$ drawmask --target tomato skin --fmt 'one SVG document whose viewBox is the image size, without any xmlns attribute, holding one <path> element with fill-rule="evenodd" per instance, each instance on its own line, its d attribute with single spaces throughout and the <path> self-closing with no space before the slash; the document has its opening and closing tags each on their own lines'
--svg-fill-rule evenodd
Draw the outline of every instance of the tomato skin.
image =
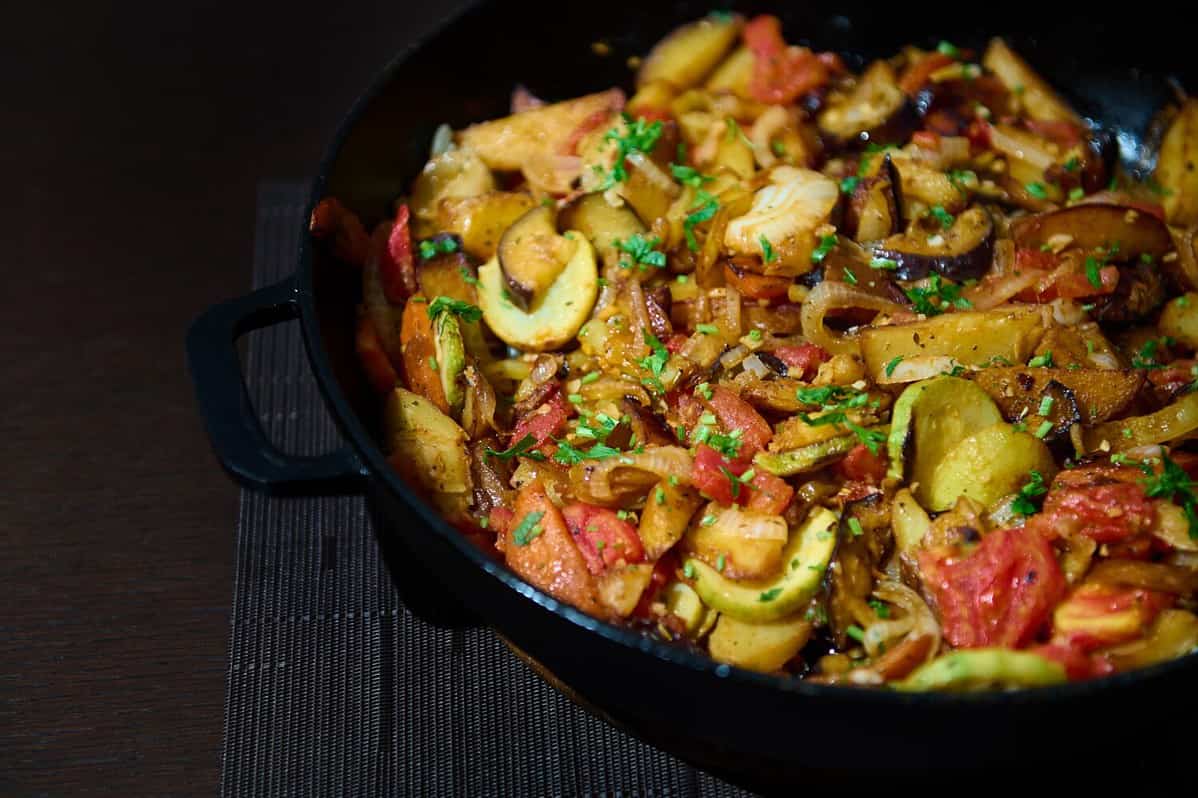
<svg viewBox="0 0 1198 798">
<path fill-rule="evenodd" d="M 1015 250 L 1015 269 L 1021 271 L 1030 269 L 1048 271 L 1054 270 L 1060 265 L 1061 259 L 1060 255 L 1050 251 L 1046 252 L 1038 249 L 1022 247 Z"/>
<path fill-rule="evenodd" d="M 818 371 L 819 365 L 831 359 L 831 354 L 817 345 L 810 343 L 806 343 L 799 346 L 784 346 L 773 350 L 771 353 L 787 364 L 788 368 L 796 371 L 790 375 L 802 380 L 811 379 Z"/>
<path fill-rule="evenodd" d="M 707 403 L 725 431 L 742 430 L 742 444 L 739 454 L 742 460 L 751 459 L 752 455 L 765 447 L 773 436 L 773 431 L 770 425 L 754 408 L 732 391 L 721 386 L 713 386 L 711 397 Z"/>
<path fill-rule="evenodd" d="M 762 471 L 758 471 L 748 485 L 742 485 L 741 494 L 748 493 L 748 498 L 745 503 L 746 509 L 773 515 L 780 515 L 788 508 L 794 496 L 794 489 L 780 477 Z"/>
<path fill-rule="evenodd" d="M 723 268 L 725 281 L 737 289 L 741 295 L 750 299 L 771 301 L 785 298 L 788 294 L 792 279 L 788 277 L 762 275 L 741 267 L 731 261 L 726 261 Z"/>
<path fill-rule="evenodd" d="M 593 574 L 598 574 L 610 567 L 623 563 L 638 563 L 644 560 L 643 546 L 635 527 L 618 517 L 616 511 L 576 501 L 562 508 L 562 514 L 567 526 L 586 562 L 588 570 Z"/>
<path fill-rule="evenodd" d="M 1053 608 L 1065 592 L 1065 579 L 1054 553 L 1045 538 L 1031 527 L 998 529 L 987 534 L 972 552 L 963 555 L 953 547 L 939 547 L 921 552 L 918 559 L 922 578 L 939 611 L 945 637 L 954 647 L 965 648 L 992 646 L 1019 647 L 1029 643 L 1045 625 Z"/>
<path fill-rule="evenodd" d="M 912 143 L 921 148 L 931 150 L 938 150 L 940 145 L 940 138 L 938 134 L 931 131 L 922 130 L 912 134 Z"/>
<path fill-rule="evenodd" d="M 1065 669 L 1067 677 L 1070 681 L 1078 681 L 1102 677 L 1114 673 L 1114 668 L 1108 659 L 1096 654 L 1088 654 L 1063 642 L 1054 641 L 1028 649 L 1030 652 L 1061 664 Z"/>
<path fill-rule="evenodd" d="M 688 335 L 681 333 L 675 333 L 668 338 L 664 343 L 664 345 L 670 354 L 678 354 L 689 339 Z"/>
<path fill-rule="evenodd" d="M 399 208 L 385 248 L 379 263 L 379 271 L 385 295 L 392 304 L 399 305 L 403 304 L 409 296 L 417 293 L 419 289 L 414 263 L 409 225 L 410 219 L 410 211 L 408 205 L 402 204 Z"/>
<path fill-rule="evenodd" d="M 368 314 L 363 313 L 358 316 L 355 338 L 355 347 L 361 365 L 374 389 L 381 394 L 388 394 L 399 382 L 399 376 L 383 348 L 375 328 Z"/>
<path fill-rule="evenodd" d="M 878 454 L 871 452 L 868 447 L 863 444 L 858 444 L 837 464 L 836 469 L 847 481 L 865 482 L 876 485 L 880 484 L 887 472 L 887 463 L 880 450 Z"/>
<path fill-rule="evenodd" d="M 1081 535 L 1092 539 L 1099 544 L 1121 543 L 1149 531 L 1157 518 L 1155 507 L 1145 494 L 1143 486 L 1135 482 L 1115 482 L 1113 483 L 1051 490 L 1046 498 L 1043 511 L 1037 518 L 1035 525 L 1057 535 Z"/>
<path fill-rule="evenodd" d="M 1115 292 L 1119 279 L 1118 267 L 1106 266 L 1099 268 L 1099 286 L 1095 287 L 1087 275 L 1071 264 L 1061 264 L 1061 259 L 1056 255 L 1029 249 L 1018 249 L 1016 253 L 1016 268 L 1020 270 L 1042 270 L 1046 272 L 1034 286 L 1022 290 L 1015 297 L 1021 301 L 1043 303 L 1050 302 L 1058 298 L 1075 299 L 1109 294 Z"/>
<path fill-rule="evenodd" d="M 488 516 L 488 528 L 492 530 L 500 540 L 504 539 L 510 530 L 514 519 L 514 513 L 512 509 L 501 506 L 497 506 L 492 508 Z"/>
<path fill-rule="evenodd" d="M 990 149 L 992 140 L 991 138 L 992 130 L 991 124 L 980 119 L 974 119 L 969 125 L 966 131 L 966 136 L 970 142 L 972 152 L 976 152 Z"/>
<path fill-rule="evenodd" d="M 747 464 L 733 462 L 726 459 L 713 449 L 705 444 L 700 444 L 697 448 L 691 475 L 692 484 L 705 496 L 722 504 L 740 503 L 745 493 L 743 486 L 737 489 L 737 496 L 733 496 L 732 482 L 721 468 L 737 476 L 748 468 Z"/>
<path fill-rule="evenodd" d="M 748 22 L 742 33 L 745 45 L 754 55 L 753 72 L 747 88 L 755 100 L 771 104 L 788 105 L 800 96 L 827 83 L 830 69 L 828 63 L 806 48 L 788 48 L 781 34 L 781 24 L 776 16 L 760 15 Z"/>
<path fill-rule="evenodd" d="M 528 435 L 532 436 L 535 442 L 535 449 L 540 450 L 547 445 L 556 449 L 550 438 L 558 436 L 564 431 L 570 412 L 569 406 L 560 393 L 556 393 L 537 409 L 521 418 L 514 428 L 509 441 L 509 447 L 514 445 Z"/>
<path fill-rule="evenodd" d="M 632 613 L 632 617 L 643 618 L 651 618 L 653 614 L 651 608 L 663 588 L 674 578 L 679 565 L 678 556 L 672 548 L 664 554 L 655 564 L 649 582 Z"/>
</svg>

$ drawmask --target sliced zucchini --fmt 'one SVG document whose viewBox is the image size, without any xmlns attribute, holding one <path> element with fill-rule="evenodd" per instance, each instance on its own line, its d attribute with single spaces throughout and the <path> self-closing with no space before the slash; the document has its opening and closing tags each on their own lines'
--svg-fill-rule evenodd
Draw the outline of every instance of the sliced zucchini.
<svg viewBox="0 0 1198 798">
<path fill-rule="evenodd" d="M 453 313 L 446 312 L 439 314 L 435 322 L 434 349 L 442 387 L 452 416 L 459 418 L 465 399 L 464 379 L 463 375 L 466 364 L 464 343 L 462 334 L 457 317 Z"/>
<path fill-rule="evenodd" d="M 1042 656 L 1028 652 L 997 648 L 953 651 L 918 668 L 903 681 L 894 685 L 896 689 L 904 691 L 927 691 L 931 690 L 962 691 L 992 688 L 1027 688 L 1064 683 L 1067 679 L 1063 666 Z"/>
<path fill-rule="evenodd" d="M 771 672 L 779 670 L 800 651 L 810 638 L 812 630 L 812 623 L 799 616 L 763 623 L 747 623 L 727 614 L 721 614 L 708 640 L 709 654 L 717 661 L 760 672 Z"/>
<path fill-rule="evenodd" d="M 1044 315 L 1036 306 L 978 312 L 954 312 L 916 322 L 866 328 L 860 335 L 861 350 L 869 376 L 874 382 L 884 385 L 904 382 L 902 371 L 889 366 L 918 358 L 945 357 L 965 366 L 983 366 L 1004 361 L 1011 364 L 1025 363 L 1045 333 Z"/>
<path fill-rule="evenodd" d="M 918 486 L 930 510 L 942 511 L 954 506 L 963 495 L 989 507 L 1005 496 L 1017 492 L 1027 480 L 1031 471 L 1037 471 L 1049 482 L 1057 470 L 1052 455 L 1044 441 L 1029 433 L 1017 431 L 1011 424 L 999 422 L 968 437 L 947 451 L 932 472 L 928 483 Z"/>
<path fill-rule="evenodd" d="M 559 276 L 548 288 L 541 300 L 533 303 L 529 311 L 520 310 L 509 298 L 497 257 L 479 268 L 479 301 L 488 325 L 504 343 L 524 351 L 537 352 L 559 348 L 573 338 L 589 316 L 596 300 L 598 288 L 598 276 L 593 247 L 579 231 L 569 231 L 565 235 L 574 237 L 577 247 L 573 255 Z"/>
<path fill-rule="evenodd" d="M 802 526 L 792 532 L 782 555 L 782 573 L 773 580 L 737 582 L 725 577 L 715 569 L 697 559 L 687 559 L 688 567 L 694 572 L 693 587 L 707 605 L 721 612 L 748 623 L 764 623 L 781 619 L 801 609 L 818 590 L 836 545 L 837 515 L 830 510 L 820 507 L 814 509 Z"/>
<path fill-rule="evenodd" d="M 860 442 L 855 435 L 846 435 L 833 438 L 796 449 L 782 452 L 759 452 L 753 460 L 756 465 L 775 475 L 785 477 L 817 470 L 833 462 L 853 449 Z M 885 435 L 889 433 L 890 428 L 887 424 L 869 428 Z"/>
<path fill-rule="evenodd" d="M 942 376 L 914 384 L 906 388 L 894 405 L 888 444 L 890 462 L 889 475 L 912 484 L 915 495 L 926 506 L 929 498 L 928 489 L 933 471 L 948 451 L 965 438 L 1002 420 L 1002 416 L 992 399 L 973 382 L 956 377 Z"/>
</svg>

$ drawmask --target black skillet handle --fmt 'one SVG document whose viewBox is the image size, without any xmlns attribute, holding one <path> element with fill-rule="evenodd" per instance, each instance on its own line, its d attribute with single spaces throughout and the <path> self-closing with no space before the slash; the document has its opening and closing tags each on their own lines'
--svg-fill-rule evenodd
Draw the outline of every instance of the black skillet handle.
<svg viewBox="0 0 1198 798">
<path fill-rule="evenodd" d="M 220 463 L 234 478 L 246 486 L 276 494 L 328 495 L 359 492 L 363 471 L 360 462 L 347 447 L 315 458 L 284 454 L 270 442 L 257 419 L 244 380 L 235 341 L 246 332 L 297 318 L 299 311 L 293 279 L 289 279 L 210 308 L 192 323 L 186 338 L 187 361 L 205 426 Z"/>
</svg>

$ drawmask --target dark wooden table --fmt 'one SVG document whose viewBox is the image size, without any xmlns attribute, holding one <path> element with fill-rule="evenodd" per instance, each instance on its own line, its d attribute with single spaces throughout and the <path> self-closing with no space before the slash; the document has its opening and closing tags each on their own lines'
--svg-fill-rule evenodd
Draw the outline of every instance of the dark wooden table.
<svg viewBox="0 0 1198 798">
<path fill-rule="evenodd" d="M 345 109 L 392 53 L 461 2 L 220 3 L 182 0 L 172 3 L 18 4 L 6 9 L 0 51 L 6 96 L 0 106 L 4 263 L 4 352 L 0 359 L 0 430 L 5 447 L 0 477 L 0 794 L 214 794 L 218 783 L 236 492 L 211 455 L 195 411 L 181 352 L 185 326 L 203 307 L 249 289 L 255 186 L 261 178 L 308 176 Z"/>
</svg>

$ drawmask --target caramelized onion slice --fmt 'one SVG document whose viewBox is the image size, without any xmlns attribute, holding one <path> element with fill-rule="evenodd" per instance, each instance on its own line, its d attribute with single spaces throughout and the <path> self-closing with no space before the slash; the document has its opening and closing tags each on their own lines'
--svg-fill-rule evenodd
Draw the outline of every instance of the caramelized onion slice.
<svg viewBox="0 0 1198 798">
<path fill-rule="evenodd" d="M 633 497 L 643 495 L 660 480 L 668 480 L 672 475 L 680 484 L 689 484 L 692 460 L 688 451 L 678 446 L 647 446 L 644 451 L 637 454 L 630 453 L 597 461 L 585 461 L 572 467 L 570 471 L 571 485 L 576 496 L 583 501 L 606 506 L 618 506 Z"/>
<path fill-rule="evenodd" d="M 860 344 L 854 336 L 833 333 L 824 325 L 824 320 L 830 311 L 838 309 L 862 309 L 892 313 L 902 310 L 902 306 L 844 283 L 833 281 L 824 281 L 813 289 L 802 307 L 802 333 L 808 340 L 834 354 L 860 354 Z"/>
</svg>

